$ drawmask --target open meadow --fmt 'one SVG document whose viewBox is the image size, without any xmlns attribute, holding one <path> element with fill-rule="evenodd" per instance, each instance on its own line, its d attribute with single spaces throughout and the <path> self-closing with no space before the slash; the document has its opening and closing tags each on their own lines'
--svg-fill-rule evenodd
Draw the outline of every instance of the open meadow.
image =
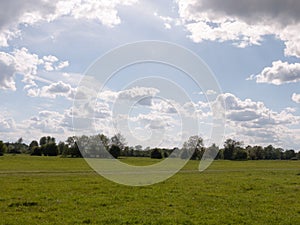
<svg viewBox="0 0 300 225">
<path fill-rule="evenodd" d="M 201 173 L 197 171 L 199 161 L 190 161 L 183 170 L 171 178 L 159 184 L 143 187 L 129 187 L 110 182 L 94 172 L 86 163 L 84 159 L 51 157 L 37 157 L 21 155 L 6 155 L 0 158 L 0 224 L 158 224 L 300 224 L 300 161 L 215 161 L 206 171 Z M 142 158 L 125 158 L 121 161 L 131 164 L 144 165 L 158 162 L 154 159 Z"/>
</svg>

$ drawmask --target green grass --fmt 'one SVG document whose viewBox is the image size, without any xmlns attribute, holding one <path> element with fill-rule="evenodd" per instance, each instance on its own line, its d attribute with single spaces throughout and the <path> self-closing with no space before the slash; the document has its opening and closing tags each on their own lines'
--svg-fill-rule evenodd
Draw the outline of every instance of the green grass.
<svg viewBox="0 0 300 225">
<path fill-rule="evenodd" d="M 36 157 L 18 155 L 0 157 L 0 224 L 300 224 L 300 161 L 247 161 L 243 162 L 215 161 L 208 170 L 202 173 L 197 172 L 198 161 L 190 161 L 184 169 L 173 177 L 161 183 L 145 187 L 131 187 L 115 184 L 101 177 L 90 169 L 83 159 Z M 159 161 L 148 159 L 125 158 L 120 160 L 127 163 L 137 165 L 148 165 Z"/>
</svg>

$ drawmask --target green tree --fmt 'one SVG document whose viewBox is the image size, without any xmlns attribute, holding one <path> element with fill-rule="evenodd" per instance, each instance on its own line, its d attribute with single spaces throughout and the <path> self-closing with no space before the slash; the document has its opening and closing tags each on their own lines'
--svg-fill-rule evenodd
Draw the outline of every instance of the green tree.
<svg viewBox="0 0 300 225">
<path fill-rule="evenodd" d="M 99 138 L 101 143 L 103 146 L 104 147 L 107 149 L 109 149 L 109 141 L 110 141 L 108 137 L 106 135 L 102 134 L 98 135 Z"/>
<path fill-rule="evenodd" d="M 65 150 L 65 148 L 67 148 L 66 144 L 64 142 L 60 141 L 57 146 L 58 150 L 58 155 L 62 155 Z"/>
<path fill-rule="evenodd" d="M 185 151 L 183 157 L 189 157 L 191 154 L 191 159 L 194 160 L 203 158 L 202 157 L 204 152 L 203 143 L 203 139 L 200 137 L 196 135 L 189 137 L 188 141 L 183 144 L 183 149 L 185 149 Z"/>
<path fill-rule="evenodd" d="M 42 156 L 42 147 L 35 147 L 31 150 L 34 151 L 30 154 L 33 156 Z"/>
<path fill-rule="evenodd" d="M 126 144 L 126 140 L 124 136 L 121 134 L 119 133 L 115 135 L 111 138 L 111 146 L 113 146 L 113 145 L 117 146 L 122 150 L 124 149 Z"/>
<path fill-rule="evenodd" d="M 116 145 L 112 145 L 109 150 L 109 152 L 114 158 L 118 158 L 119 157 L 121 152 L 121 148 L 120 147 Z"/>
<path fill-rule="evenodd" d="M 156 159 L 162 159 L 163 157 L 162 151 L 160 149 L 156 148 L 152 150 L 150 156 L 151 158 Z"/>
<path fill-rule="evenodd" d="M 40 140 L 40 147 L 41 153 L 45 156 L 57 156 L 58 154 L 58 148 L 55 142 L 55 138 L 53 137 L 48 136 L 46 137 L 42 137 Z M 37 151 L 37 156 L 40 153 L 38 149 Z M 32 154 L 35 155 L 36 155 L 36 154 Z"/>
<path fill-rule="evenodd" d="M 37 141 L 35 140 L 33 140 L 30 144 L 28 150 L 29 154 L 32 154 L 33 153 L 35 148 L 39 148 L 37 147 L 39 146 Z"/>
<path fill-rule="evenodd" d="M 7 147 L 1 140 L 0 142 L 0 156 L 1 156 L 5 155 L 3 154 L 7 152 Z"/>
<path fill-rule="evenodd" d="M 223 155 L 224 153 L 224 159 L 228 160 L 232 160 L 234 157 L 234 152 L 237 147 L 241 147 L 242 145 L 242 143 L 234 140 L 232 139 L 227 139 L 224 144 L 224 150 Z"/>
<path fill-rule="evenodd" d="M 72 136 L 74 137 L 68 137 L 66 141 L 67 148 L 66 149 L 64 155 L 66 156 L 70 155 L 72 157 L 82 157 L 82 155 L 76 142 L 77 139 L 78 141 L 78 137 Z"/>
<path fill-rule="evenodd" d="M 42 146 L 46 144 L 47 144 L 47 137 L 43 136 L 45 137 L 41 137 L 39 142 L 40 146 Z"/>
<path fill-rule="evenodd" d="M 246 160 L 248 159 L 248 155 L 247 151 L 242 148 L 238 147 L 236 147 L 233 156 L 234 161 L 235 160 Z"/>
<path fill-rule="evenodd" d="M 285 159 L 288 160 L 295 158 L 296 158 L 297 155 L 294 150 L 286 150 L 284 154 L 285 155 Z"/>
</svg>

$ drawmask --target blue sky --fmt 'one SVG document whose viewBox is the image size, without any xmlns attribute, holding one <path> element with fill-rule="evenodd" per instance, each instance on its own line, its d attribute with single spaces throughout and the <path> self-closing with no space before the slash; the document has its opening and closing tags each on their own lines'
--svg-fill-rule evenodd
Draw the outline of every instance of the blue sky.
<svg viewBox="0 0 300 225">
<path fill-rule="evenodd" d="M 110 50 L 128 43 L 147 40 L 157 40 L 178 44 L 196 53 L 213 72 L 218 81 L 223 93 L 214 97 L 216 101 L 221 100 L 226 103 L 227 113 L 226 130 L 224 138 L 231 138 L 243 141 L 247 144 L 265 146 L 269 144 L 280 147 L 300 150 L 300 39 L 298 32 L 300 28 L 299 1 L 293 0 L 283 4 L 279 1 L 269 0 L 235 1 L 173 0 L 159 1 L 137 0 L 88 0 L 22 1 L 13 0 L 1 3 L 0 34 L 0 125 L 0 139 L 7 141 L 15 141 L 22 136 L 26 143 L 45 135 L 51 135 L 62 141 L 73 135 L 72 116 L 79 116 L 78 112 L 72 113 L 72 106 L 77 87 L 85 72 L 93 62 Z M 100 96 L 96 104 L 90 106 L 92 112 L 80 112 L 88 116 L 95 117 L 97 129 L 90 132 L 102 132 L 110 136 L 119 131 L 126 137 L 129 145 L 158 146 L 172 147 L 180 144 L 195 131 L 182 132 L 182 118 L 189 122 L 200 121 L 199 132 L 209 144 L 212 115 L 204 95 L 179 71 L 163 65 L 146 63 L 129 67 L 116 74 Z M 174 82 L 187 92 L 190 97 L 186 102 L 180 101 L 174 88 L 163 82 L 138 81 L 143 76 L 163 76 L 167 81 Z M 113 108 L 120 98 L 134 104 L 130 116 L 114 115 Z M 163 88 L 169 88 L 173 98 L 161 98 Z M 142 103 L 133 102 L 138 99 L 145 99 Z M 112 129 L 117 122 L 119 125 Z"/>
</svg>

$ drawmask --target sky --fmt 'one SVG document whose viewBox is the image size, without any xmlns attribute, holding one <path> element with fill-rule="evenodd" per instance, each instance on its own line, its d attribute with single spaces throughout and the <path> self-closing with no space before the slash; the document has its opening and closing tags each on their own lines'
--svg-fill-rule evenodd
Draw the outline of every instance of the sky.
<svg viewBox="0 0 300 225">
<path fill-rule="evenodd" d="M 226 126 L 223 140 L 230 138 L 241 141 L 245 144 L 266 146 L 270 144 L 287 149 L 300 150 L 300 13 L 300 2 L 296 0 L 239 0 L 209 0 L 150 0 L 25 0 L 0 1 L 0 139 L 6 141 L 17 141 L 21 136 L 26 143 L 45 135 L 53 136 L 61 142 L 74 135 L 73 119 L 83 117 L 91 119 L 91 124 L 82 124 L 82 129 L 75 132 L 84 134 L 103 133 L 110 136 L 120 131 L 125 137 L 129 145 L 171 147 L 180 146 L 188 137 L 197 133 L 202 136 L 206 145 L 210 142 L 213 115 L 211 105 L 220 102 L 226 103 Z M 163 41 L 181 46 L 195 53 L 204 62 L 214 75 L 222 91 L 218 94 L 213 90 L 203 91 L 197 86 L 181 71 L 168 65 L 146 62 L 128 66 L 113 74 L 111 79 L 104 84 L 93 82 L 93 91 L 98 90 L 96 101 L 91 101 L 79 110 L 73 107 L 74 97 L 80 95 L 78 86 L 93 63 L 108 52 L 120 46 L 147 40 Z M 128 111 L 117 111 L 123 103 Z M 209 103 L 206 99 L 214 99 Z M 192 126 L 198 124 L 197 128 Z"/>
</svg>

